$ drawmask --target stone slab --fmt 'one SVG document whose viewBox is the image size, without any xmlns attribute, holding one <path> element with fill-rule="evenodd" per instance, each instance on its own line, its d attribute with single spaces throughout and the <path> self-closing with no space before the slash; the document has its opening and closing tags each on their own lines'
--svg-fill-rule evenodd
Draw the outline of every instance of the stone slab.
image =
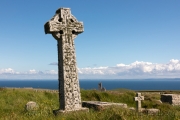
<svg viewBox="0 0 180 120">
<path fill-rule="evenodd" d="M 111 106 L 116 106 L 124 108 L 127 108 L 127 104 L 121 103 L 116 103 L 108 102 L 94 101 L 82 101 L 82 106 L 84 107 L 93 108 L 97 110 L 101 110 Z"/>
<path fill-rule="evenodd" d="M 161 111 L 159 109 L 151 108 L 149 109 L 143 109 L 142 112 L 149 115 L 154 115 L 159 113 Z"/>
</svg>

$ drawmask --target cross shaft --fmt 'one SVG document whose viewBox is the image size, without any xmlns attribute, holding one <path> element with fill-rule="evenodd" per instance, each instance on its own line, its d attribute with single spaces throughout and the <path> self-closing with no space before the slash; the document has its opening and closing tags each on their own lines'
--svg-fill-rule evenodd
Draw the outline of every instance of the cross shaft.
<svg viewBox="0 0 180 120">
<path fill-rule="evenodd" d="M 74 41 L 75 38 L 78 34 L 83 32 L 83 24 L 82 22 L 78 22 L 76 18 L 72 15 L 70 9 L 68 8 L 61 8 L 56 11 L 56 13 L 52 19 L 45 24 L 45 33 L 48 34 L 48 33 L 53 35 L 52 36 L 57 40 L 58 54 L 58 70 L 59 90 L 59 94 L 60 110 L 65 111 L 72 111 L 76 110 L 81 109 L 81 99 L 79 83 L 78 77 L 78 73 L 76 63 L 76 59 Z"/>
</svg>

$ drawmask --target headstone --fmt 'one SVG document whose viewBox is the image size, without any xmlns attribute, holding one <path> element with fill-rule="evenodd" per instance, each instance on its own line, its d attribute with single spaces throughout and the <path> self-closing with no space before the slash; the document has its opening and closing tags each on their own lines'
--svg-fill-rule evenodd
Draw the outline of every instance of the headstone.
<svg viewBox="0 0 180 120">
<path fill-rule="evenodd" d="M 176 105 L 180 106 L 180 95 L 176 94 L 161 94 L 161 99 L 162 103 L 168 103 L 174 106 L 176 106 Z"/>
<path fill-rule="evenodd" d="M 38 107 L 37 103 L 33 101 L 29 101 L 25 106 L 25 109 L 29 111 L 30 110 L 37 110 L 38 108 Z"/>
<path fill-rule="evenodd" d="M 86 108 L 82 108 L 80 90 L 79 82 L 78 77 L 78 72 L 76 64 L 76 60 L 75 49 L 74 40 L 78 34 L 82 33 L 84 31 L 83 24 L 82 22 L 78 22 L 78 21 L 71 13 L 71 12 L 70 8 L 61 8 L 56 11 L 56 12 L 52 19 L 47 22 L 44 27 L 45 27 L 45 33 L 48 34 L 52 34 L 53 37 L 57 40 L 58 54 L 58 70 L 59 90 L 59 99 L 60 105 L 58 110 L 53 111 L 55 115 L 56 114 L 60 112 L 64 112 L 82 110 L 87 110 Z"/>
<path fill-rule="evenodd" d="M 144 100 L 144 96 L 141 96 L 141 93 L 136 93 L 135 102 L 136 100 L 136 110 L 139 112 L 141 112 L 141 101 Z"/>
</svg>

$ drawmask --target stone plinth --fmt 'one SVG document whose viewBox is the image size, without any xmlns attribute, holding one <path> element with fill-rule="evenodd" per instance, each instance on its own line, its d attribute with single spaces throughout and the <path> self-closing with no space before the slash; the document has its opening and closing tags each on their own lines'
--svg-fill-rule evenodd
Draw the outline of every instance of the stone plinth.
<svg viewBox="0 0 180 120">
<path fill-rule="evenodd" d="M 83 107 L 93 108 L 97 110 L 102 110 L 111 106 L 117 106 L 123 108 L 127 108 L 127 104 L 121 103 L 116 103 L 108 102 L 94 101 L 83 101 L 82 104 Z"/>
<path fill-rule="evenodd" d="M 180 95 L 176 94 L 162 94 L 161 97 L 161 101 L 164 103 L 168 103 L 172 105 L 180 105 Z"/>
<path fill-rule="evenodd" d="M 149 109 L 142 109 L 142 113 L 144 113 L 150 115 L 154 115 L 159 113 L 161 111 L 159 109 L 151 108 Z"/>
<path fill-rule="evenodd" d="M 84 107 L 82 107 L 78 109 L 68 110 L 63 110 L 59 109 L 57 110 L 53 110 L 54 115 L 56 115 L 64 113 L 73 112 L 82 111 L 89 112 L 89 109 Z"/>
</svg>

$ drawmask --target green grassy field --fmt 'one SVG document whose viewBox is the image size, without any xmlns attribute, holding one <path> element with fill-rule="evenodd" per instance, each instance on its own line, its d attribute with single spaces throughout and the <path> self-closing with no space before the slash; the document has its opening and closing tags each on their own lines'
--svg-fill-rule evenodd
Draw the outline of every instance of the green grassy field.
<svg viewBox="0 0 180 120">
<path fill-rule="evenodd" d="M 0 88 L 0 120 L 57 120 L 112 120 L 180 120 L 180 107 L 176 106 L 172 106 L 168 104 L 163 104 L 157 101 L 158 100 L 160 99 L 160 95 L 158 93 L 154 92 L 149 93 L 143 92 L 141 93 L 145 96 L 145 100 L 142 103 L 142 107 L 147 108 L 156 108 L 160 109 L 161 112 L 156 115 L 154 115 L 140 114 L 132 110 L 115 107 L 110 107 L 110 108 L 99 111 L 98 111 L 91 109 L 87 112 L 74 112 L 58 115 L 60 116 L 56 116 L 51 112 L 55 109 L 58 109 L 59 104 L 58 101 L 58 93 L 42 92 L 38 92 L 34 90 L 20 89 L 10 89 Z M 81 90 L 81 93 L 82 101 L 88 101 L 93 100 L 98 101 L 111 102 L 124 103 L 128 105 L 128 107 L 135 107 L 135 103 L 133 99 L 135 96 L 135 92 L 130 90 L 120 89 L 119 90 L 115 90 L 103 92 L 98 91 L 94 90 Z M 28 111 L 25 110 L 25 104 L 29 101 L 36 101 L 39 106 L 40 107 L 36 110 Z"/>
</svg>

